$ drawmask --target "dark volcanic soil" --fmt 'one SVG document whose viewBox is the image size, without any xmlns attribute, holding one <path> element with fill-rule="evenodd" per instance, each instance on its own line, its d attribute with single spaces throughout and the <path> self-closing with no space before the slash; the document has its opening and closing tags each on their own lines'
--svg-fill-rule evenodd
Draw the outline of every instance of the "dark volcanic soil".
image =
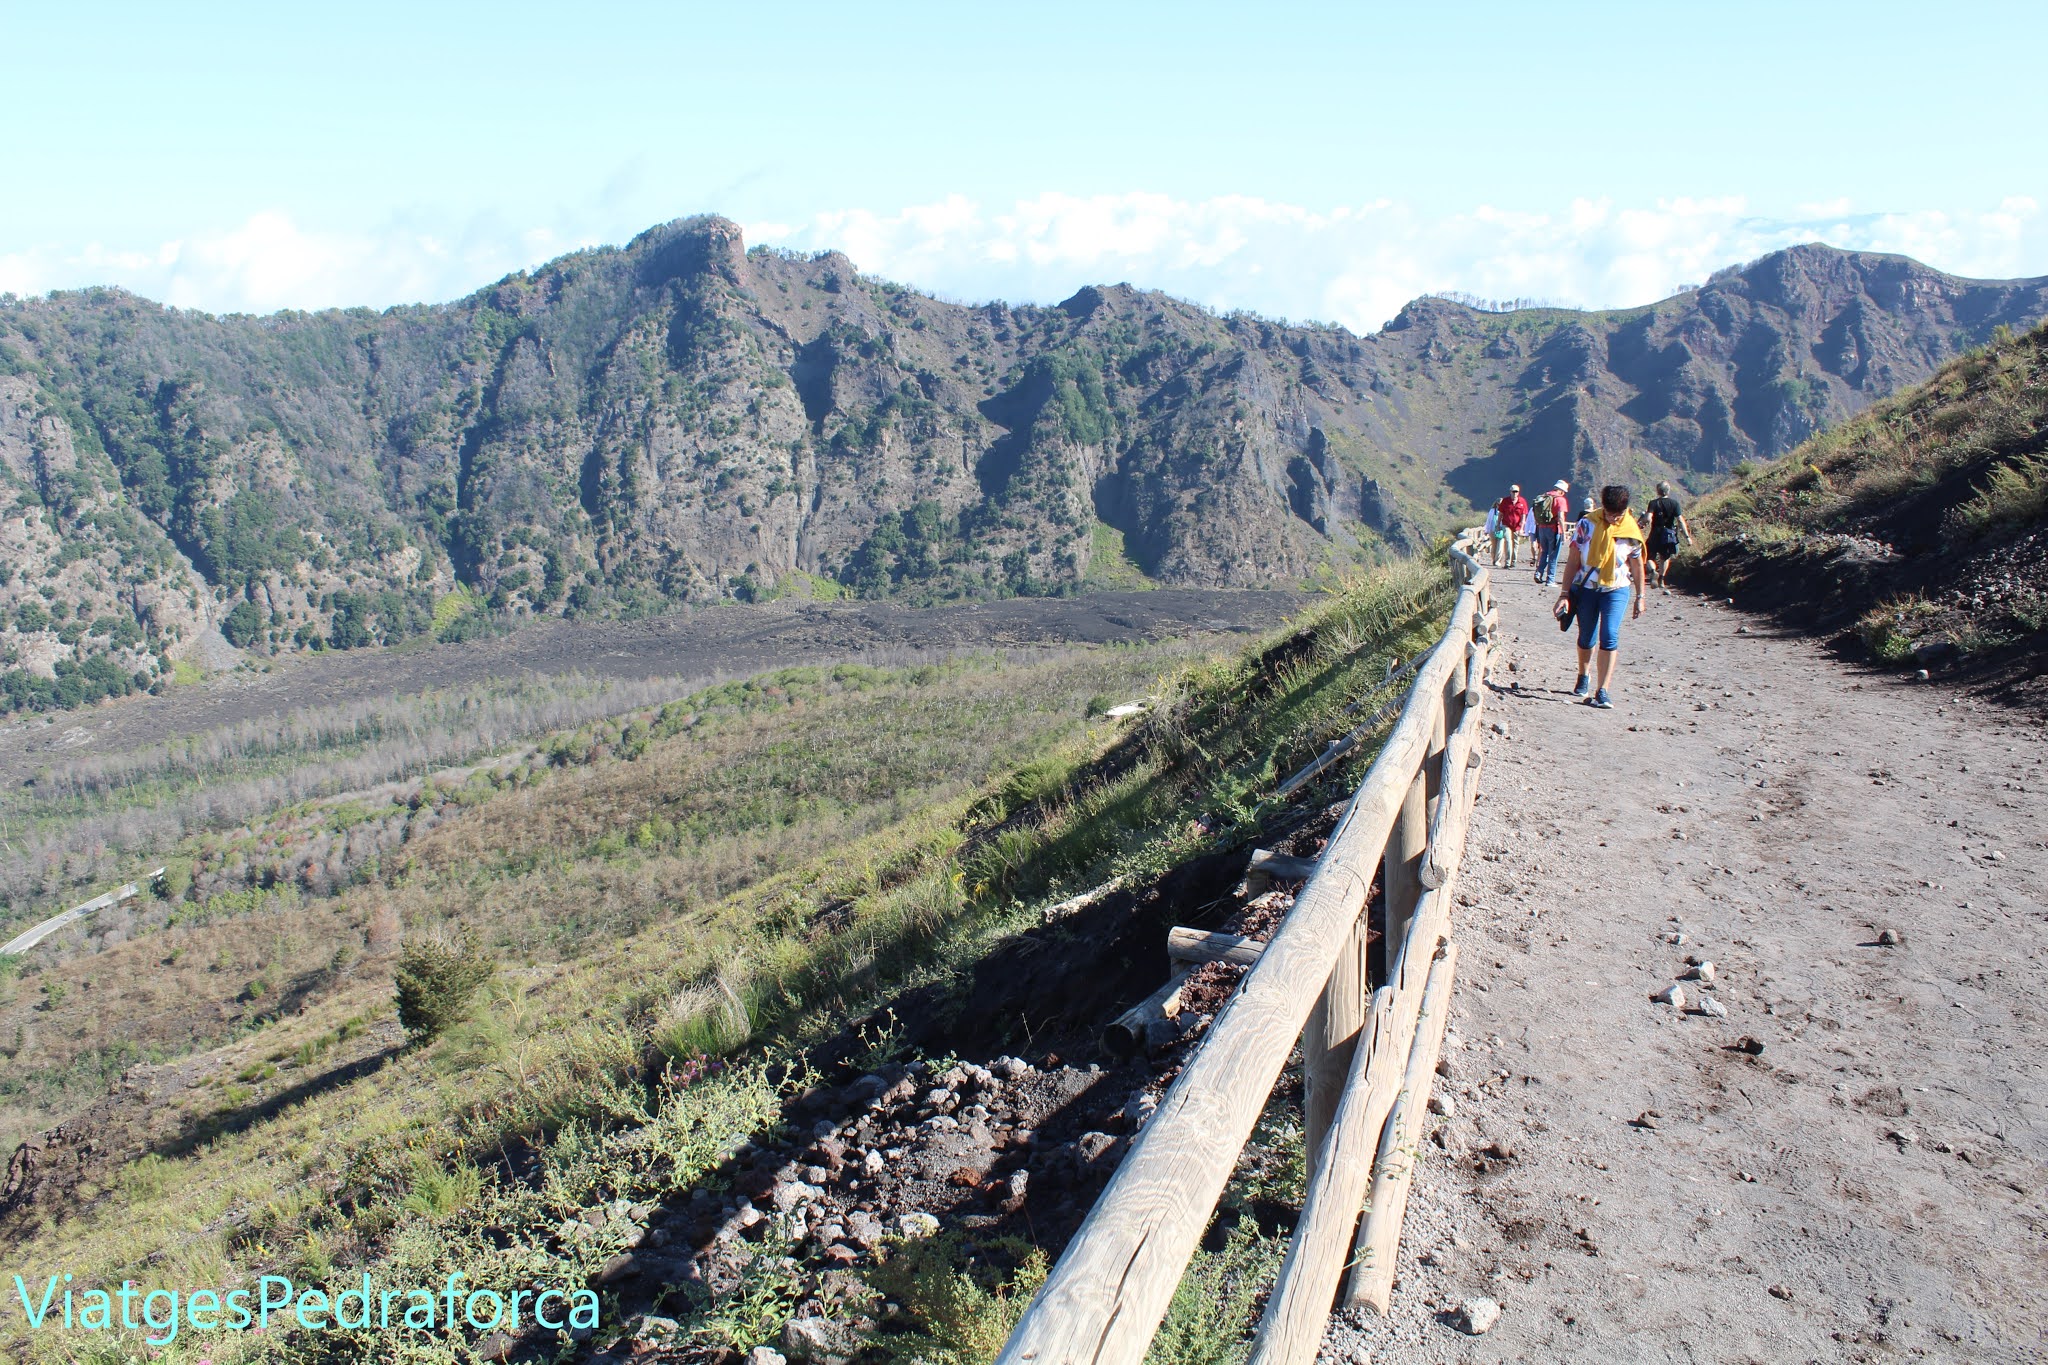
<svg viewBox="0 0 2048 1365">
<path fill-rule="evenodd" d="M 326 653 L 278 660 L 267 673 L 234 672 L 158 697 L 144 697 L 0 726 L 0 780 L 17 780 L 62 753 L 115 751 L 301 708 L 477 684 L 490 679 L 574 674 L 611 679 L 675 678 L 679 690 L 786 666 L 831 661 L 911 662 L 963 650 L 1148 640 L 1201 631 L 1259 632 L 1276 624 L 1303 600 L 1291 592 L 1170 589 L 1146 592 L 1101 593 L 1062 599 L 1015 599 L 920 609 L 885 603 L 785 601 L 758 606 L 720 605 L 639 621 L 596 623 L 542 621 L 504 638 L 457 645 Z"/>
</svg>

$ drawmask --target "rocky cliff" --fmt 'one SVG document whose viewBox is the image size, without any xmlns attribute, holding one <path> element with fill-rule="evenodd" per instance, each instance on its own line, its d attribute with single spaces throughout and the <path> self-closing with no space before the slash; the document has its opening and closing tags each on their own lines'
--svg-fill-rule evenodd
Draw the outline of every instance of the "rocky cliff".
<svg viewBox="0 0 2048 1365">
<path fill-rule="evenodd" d="M 18 705 L 60 704 L 152 682 L 177 654 L 219 636 L 256 651 L 365 644 L 532 615 L 649 611 L 671 603 L 821 589 L 920 598 L 1065 590 L 1138 571 L 1167 583 L 1238 585 L 1298 581 L 1328 562 L 1407 548 L 1510 481 L 1666 475 L 1705 480 L 1749 457 L 1773 455 L 2010 324 L 2048 314 L 2048 281 L 1964 282 L 1906 260 L 1806 247 L 1778 253 L 1664 302 L 1634 310 L 1485 312 L 1429 297 L 1373 337 L 1231 315 L 1123 286 L 1084 289 L 1055 308 L 952 305 L 858 273 L 845 256 L 746 251 L 732 222 L 700 217 L 655 228 L 626 246 L 575 253 L 448 305 L 214 318 L 99 289 L 0 304 L 0 661 Z"/>
</svg>

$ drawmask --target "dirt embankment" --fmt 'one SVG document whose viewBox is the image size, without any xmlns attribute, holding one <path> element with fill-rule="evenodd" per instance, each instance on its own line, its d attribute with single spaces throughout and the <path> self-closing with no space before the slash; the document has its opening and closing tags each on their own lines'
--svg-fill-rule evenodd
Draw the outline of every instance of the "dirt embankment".
<svg viewBox="0 0 2048 1365">
<path fill-rule="evenodd" d="M 1613 712 L 1571 703 L 1572 656 L 1543 612 L 1549 597 L 1512 577 L 1501 585 L 1506 646 L 1459 909 L 1463 955 L 1440 1094 L 1449 1101 L 1425 1143 L 1391 1321 L 1337 1325 L 1325 1360 L 2039 1361 L 2048 1345 L 2038 1306 L 2048 1295 L 2048 1086 L 2040 980 L 2048 955 L 2048 738 L 2038 723 L 1940 686 L 1841 666 L 1815 645 L 1699 597 L 1659 596 L 1627 633 Z M 1505 1305 L 1498 1327 L 1474 1339 L 1448 1325 L 1459 1302 L 1482 1294 Z M 1684 975 L 1685 1009 L 1651 997 Z"/>
</svg>

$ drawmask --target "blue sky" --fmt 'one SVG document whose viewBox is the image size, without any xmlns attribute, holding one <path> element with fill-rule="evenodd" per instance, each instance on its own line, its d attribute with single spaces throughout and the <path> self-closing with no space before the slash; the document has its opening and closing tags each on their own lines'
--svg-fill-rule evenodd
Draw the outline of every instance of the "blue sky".
<svg viewBox="0 0 2048 1365">
<path fill-rule="evenodd" d="M 1431 288 L 1599 305 L 1637 303 L 1793 240 L 1908 252 L 1949 271 L 1988 276 L 2048 273 L 2048 86 L 2033 67 L 2048 44 L 2048 5 L 1254 4 L 313 5 L 67 6 L 0 0 L 0 47 L 9 53 L 7 193 L 0 197 L 0 288 L 23 292 L 108 282 L 186 306 L 242 310 L 445 299 L 579 245 L 623 241 L 653 222 L 704 210 L 735 217 L 753 242 L 847 250 L 863 268 L 959 298 L 1056 299 L 1089 282 L 1126 279 L 1225 306 L 1375 328 L 1410 296 Z"/>
</svg>

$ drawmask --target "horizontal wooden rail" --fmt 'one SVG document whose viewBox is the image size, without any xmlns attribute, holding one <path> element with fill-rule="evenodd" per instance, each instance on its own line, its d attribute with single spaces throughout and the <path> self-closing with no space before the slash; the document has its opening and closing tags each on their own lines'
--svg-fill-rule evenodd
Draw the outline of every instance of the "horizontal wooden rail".
<svg viewBox="0 0 2048 1365">
<path fill-rule="evenodd" d="M 1302 1038 L 1312 1098 L 1307 1139 L 1312 1174 L 1309 1203 L 1259 1335 L 1262 1362 L 1312 1360 L 1345 1265 L 1377 1150 L 1410 1062 L 1431 965 L 1449 930 L 1449 889 L 1417 891 L 1399 941 L 1389 941 L 1387 981 L 1368 1012 L 1362 916 L 1384 857 L 1455 869 L 1473 784 L 1467 774 L 1478 740 L 1475 682 L 1484 675 L 1485 649 L 1474 649 L 1491 606 L 1487 570 L 1468 553 L 1469 533 L 1450 552 L 1457 593 L 1443 637 L 1419 660 L 1400 714 L 1293 905 L 1162 1100 L 997 1357 L 1002 1365 L 1137 1365 L 1143 1358 L 1234 1166 L 1298 1038 Z M 1336 757 L 1328 753 L 1285 784 L 1290 790 Z M 1144 1026 L 1135 1009 L 1117 1022 L 1127 1036 Z M 1430 831 L 1431 848 L 1411 850 L 1421 829 Z M 1433 809 L 1418 808 L 1425 788 L 1434 789 Z"/>
<path fill-rule="evenodd" d="M 1240 965 L 1252 965 L 1263 955 L 1264 945 L 1261 941 L 1238 935 L 1176 926 L 1168 931 L 1167 954 L 1172 961 L 1198 965 L 1218 961 Z"/>
</svg>

